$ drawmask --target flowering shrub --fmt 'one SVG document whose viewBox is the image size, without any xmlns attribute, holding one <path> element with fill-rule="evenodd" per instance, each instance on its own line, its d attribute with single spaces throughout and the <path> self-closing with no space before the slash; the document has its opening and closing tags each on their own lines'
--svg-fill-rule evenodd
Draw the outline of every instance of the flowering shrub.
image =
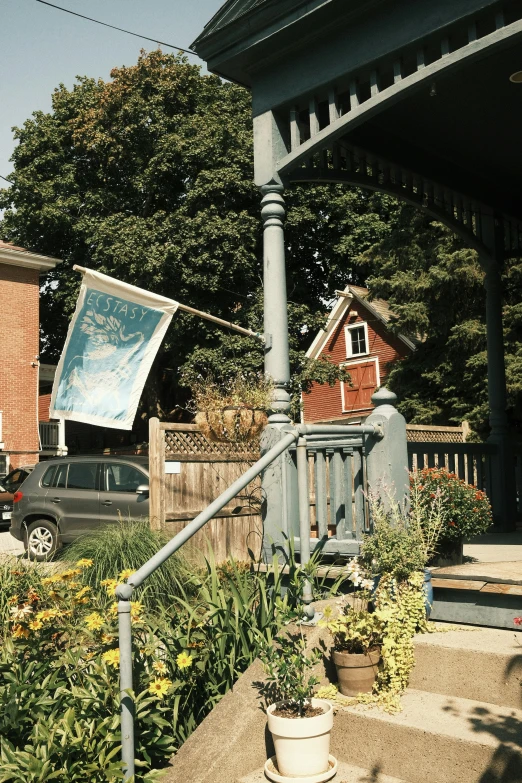
<svg viewBox="0 0 522 783">
<path fill-rule="evenodd" d="M 491 505 L 485 493 L 473 486 L 467 484 L 455 474 L 449 472 L 443 468 L 425 468 L 411 475 L 410 480 L 412 484 L 416 483 L 417 489 L 416 493 L 412 495 L 412 503 L 416 503 L 422 510 L 427 510 L 437 497 L 442 498 L 443 528 L 439 541 L 440 545 L 444 547 L 444 542 L 467 539 L 486 532 L 492 523 Z"/>
<path fill-rule="evenodd" d="M 74 783 L 112 783 L 121 779 L 119 715 L 120 711 L 117 606 L 114 596 L 115 583 L 129 578 L 130 568 L 105 580 L 103 586 L 91 587 L 88 576 L 93 566 L 90 558 L 82 558 L 72 567 L 50 573 L 47 564 L 24 567 L 13 561 L 0 563 L 0 598 L 6 584 L 9 594 L 0 603 L 4 607 L 0 656 L 0 782 L 34 783 L 52 778 Z M 214 565 L 193 577 L 199 580 L 197 601 L 191 595 L 175 598 L 169 611 L 161 606 L 154 615 L 139 600 L 131 603 L 133 630 L 133 667 L 136 722 L 136 756 L 140 763 L 135 783 L 156 781 L 158 771 L 256 657 L 263 639 L 272 640 L 287 613 L 287 599 L 281 599 L 278 583 L 271 591 L 267 575 L 237 570 L 232 565 L 221 583 Z"/>
</svg>

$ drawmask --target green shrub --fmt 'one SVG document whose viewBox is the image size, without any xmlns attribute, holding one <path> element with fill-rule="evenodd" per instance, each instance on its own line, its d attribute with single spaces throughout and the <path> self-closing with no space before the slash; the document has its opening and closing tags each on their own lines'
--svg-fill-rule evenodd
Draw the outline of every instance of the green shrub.
<svg viewBox="0 0 522 783">
<path fill-rule="evenodd" d="M 147 521 L 136 521 L 122 518 L 117 524 L 100 527 L 97 531 L 84 535 L 59 553 L 62 561 L 75 562 L 85 558 L 93 561 L 93 566 L 82 573 L 82 582 L 97 591 L 103 582 L 117 581 L 121 573 L 135 571 L 162 548 L 170 540 L 163 533 L 151 530 Z M 147 581 L 145 585 L 136 591 L 136 596 L 152 611 L 171 604 L 175 596 L 187 597 L 197 590 L 199 579 L 195 567 L 190 565 L 181 554 L 176 554 L 168 559 Z"/>
<path fill-rule="evenodd" d="M 0 584 L 0 593 L 10 619 L 3 626 L 6 639 L 0 651 L 0 782 L 62 780 L 66 782 L 112 783 L 121 779 L 120 751 L 117 616 L 111 590 L 90 587 L 96 565 L 87 557 L 70 567 L 50 573 L 39 564 L 19 570 L 11 568 L 7 584 Z M 206 570 L 192 576 L 194 591 L 188 595 L 179 593 L 151 613 L 143 600 L 132 603 L 134 689 L 136 701 L 136 782 L 152 781 L 175 751 L 254 660 L 263 642 L 271 642 L 293 610 L 288 595 L 281 597 L 281 571 L 275 558 L 273 575 L 252 568 L 238 567 L 232 562 L 218 570 L 211 558 Z M 111 574 L 125 562 L 111 560 Z"/>
<path fill-rule="evenodd" d="M 443 526 L 441 535 L 439 539 L 439 548 L 443 549 L 448 543 L 460 541 L 486 532 L 492 524 L 492 513 L 490 503 L 485 493 L 461 479 L 456 474 L 448 472 L 445 468 L 426 468 L 412 473 L 410 481 L 417 486 L 417 491 L 412 494 L 412 502 L 422 510 L 429 508 L 439 496 L 443 504 Z"/>
</svg>

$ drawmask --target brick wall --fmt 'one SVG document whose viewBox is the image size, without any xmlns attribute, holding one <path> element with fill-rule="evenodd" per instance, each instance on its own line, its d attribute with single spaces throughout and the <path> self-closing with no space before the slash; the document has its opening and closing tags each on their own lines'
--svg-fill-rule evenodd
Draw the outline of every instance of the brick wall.
<svg viewBox="0 0 522 783">
<path fill-rule="evenodd" d="M 45 394 L 40 394 L 38 401 L 38 420 L 41 422 L 50 422 L 49 413 L 51 397 L 51 393 Z"/>
<path fill-rule="evenodd" d="M 4 451 L 10 452 L 10 469 L 19 465 L 37 462 L 39 447 L 37 420 L 37 390 L 38 368 L 31 365 L 39 351 L 39 271 L 0 263 L 0 305 L 1 309 L 0 328 L 1 361 L 0 382 L 0 410 L 2 410 Z"/>
<path fill-rule="evenodd" d="M 390 363 L 397 358 L 403 358 L 409 353 L 409 349 L 400 339 L 389 333 L 385 325 L 358 301 L 353 301 L 322 351 L 321 356 L 327 356 L 337 364 L 347 364 L 346 369 L 350 372 L 350 363 L 354 366 L 353 381 L 363 376 L 363 381 L 369 382 L 375 377 L 376 386 L 385 384 Z M 304 418 L 306 422 L 327 421 L 333 419 L 364 417 L 370 413 L 373 406 L 354 404 L 355 395 L 350 395 L 350 388 L 346 389 L 345 407 L 350 407 L 349 411 L 343 411 L 343 401 L 341 383 L 337 382 L 335 386 L 314 384 L 309 394 L 303 395 Z M 364 322 L 368 324 L 368 341 L 369 355 L 347 359 L 347 353 L 344 326 Z M 367 389 L 366 398 L 370 396 L 371 390 Z"/>
</svg>

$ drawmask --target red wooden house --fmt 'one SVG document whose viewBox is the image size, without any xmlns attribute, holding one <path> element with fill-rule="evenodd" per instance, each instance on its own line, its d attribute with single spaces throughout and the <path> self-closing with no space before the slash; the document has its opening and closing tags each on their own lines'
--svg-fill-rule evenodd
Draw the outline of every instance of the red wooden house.
<svg viewBox="0 0 522 783">
<path fill-rule="evenodd" d="M 378 299 L 368 300 L 368 289 L 358 286 L 348 285 L 343 292 L 338 292 L 338 298 L 330 314 L 325 329 L 319 332 L 307 353 L 310 358 L 318 359 L 325 356 L 349 372 L 352 385 L 338 381 L 334 386 L 314 384 L 310 392 L 303 395 L 304 422 L 338 422 L 363 419 L 372 411 L 371 396 L 378 387 L 385 384 L 391 362 L 405 357 L 415 349 L 415 341 L 401 334 L 396 336 L 389 331 L 389 323 L 393 316 L 386 301 Z"/>
</svg>

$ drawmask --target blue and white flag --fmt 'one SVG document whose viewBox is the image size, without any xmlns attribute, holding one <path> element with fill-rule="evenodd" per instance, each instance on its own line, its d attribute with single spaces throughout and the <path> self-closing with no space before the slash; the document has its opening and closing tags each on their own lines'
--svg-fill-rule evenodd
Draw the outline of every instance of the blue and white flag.
<svg viewBox="0 0 522 783">
<path fill-rule="evenodd" d="M 67 338 L 56 372 L 50 407 L 50 418 L 62 418 L 112 428 L 131 430 L 142 391 L 152 364 L 172 318 L 178 307 L 177 302 L 146 291 L 91 270 L 83 270 L 83 280 L 75 312 L 69 327 Z"/>
</svg>

